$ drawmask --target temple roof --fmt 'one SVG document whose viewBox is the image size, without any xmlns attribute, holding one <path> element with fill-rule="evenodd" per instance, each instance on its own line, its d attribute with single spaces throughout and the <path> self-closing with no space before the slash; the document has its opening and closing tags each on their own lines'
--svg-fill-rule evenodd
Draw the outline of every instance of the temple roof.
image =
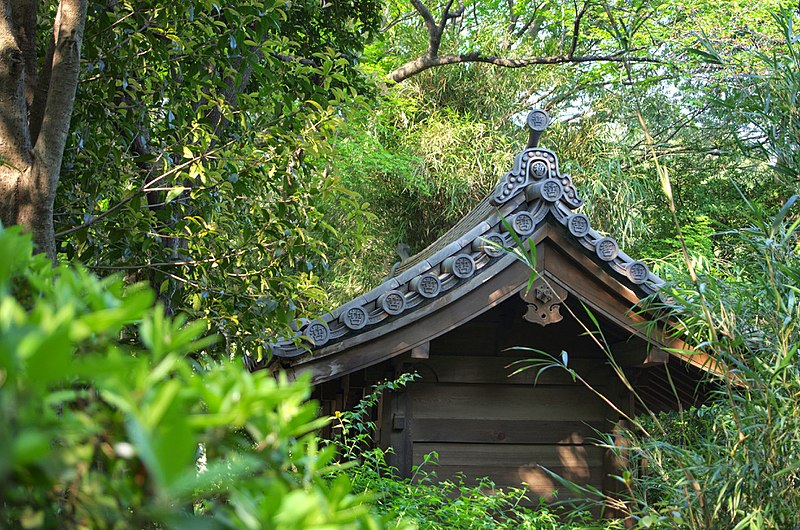
<svg viewBox="0 0 800 530">
<path fill-rule="evenodd" d="M 627 298 L 637 300 L 657 292 L 664 282 L 642 262 L 634 259 L 621 250 L 615 240 L 593 230 L 589 217 L 576 211 L 583 203 L 570 175 L 561 173 L 557 156 L 552 151 L 538 147 L 538 138 L 549 123 L 548 113 L 537 109 L 528 113 L 527 122 L 530 133 L 528 144 L 515 158 L 512 169 L 501 178 L 492 193 L 439 239 L 422 251 L 399 264 L 391 276 L 375 288 L 317 319 L 302 321 L 295 339 L 276 341 L 270 345 L 271 359 L 245 359 L 246 367 L 252 371 L 265 368 L 276 359 L 292 364 L 334 355 L 354 345 L 410 324 L 467 293 L 508 267 L 514 260 L 506 250 L 529 245 L 528 241 L 541 236 L 546 227 L 560 227 L 558 238 L 567 238 L 604 271 L 635 295 Z"/>
</svg>

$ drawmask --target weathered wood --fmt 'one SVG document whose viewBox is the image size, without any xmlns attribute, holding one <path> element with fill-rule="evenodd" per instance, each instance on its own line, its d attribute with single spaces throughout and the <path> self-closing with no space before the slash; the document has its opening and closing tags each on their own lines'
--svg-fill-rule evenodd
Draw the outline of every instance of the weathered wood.
<svg viewBox="0 0 800 530">
<path fill-rule="evenodd" d="M 639 301 L 639 296 L 607 272 L 591 258 L 586 255 L 584 249 L 568 241 L 558 228 L 549 233 L 546 243 L 550 248 L 546 271 L 548 277 L 558 282 L 571 293 L 581 299 L 595 311 L 630 333 L 656 344 L 670 344 L 674 341 L 665 338 L 662 327 L 655 327 L 648 331 L 642 326 L 648 319 L 630 309 Z"/>
<path fill-rule="evenodd" d="M 586 444 L 558 445 L 516 444 L 504 444 L 426 443 L 413 443 L 414 464 L 422 462 L 423 456 L 434 451 L 438 453 L 438 464 L 444 466 L 462 466 L 467 467 L 491 463 L 491 466 L 502 467 L 535 467 L 541 465 L 549 468 L 557 466 L 572 469 L 575 475 L 583 473 L 583 469 L 592 466 L 602 466 L 604 449 L 599 447 Z"/>
<path fill-rule="evenodd" d="M 412 462 L 412 447 L 411 426 L 408 420 L 411 416 L 410 402 L 407 390 L 389 394 L 387 408 L 387 413 L 392 421 L 385 421 L 381 437 L 386 443 L 384 449 L 391 447 L 393 452 L 389 454 L 387 459 L 390 466 L 396 467 L 401 476 L 410 477 Z M 400 417 L 404 418 L 402 426 L 393 420 Z"/>
<path fill-rule="evenodd" d="M 530 486 L 535 486 L 548 489 L 539 493 L 549 495 L 555 489 L 563 489 L 558 480 L 550 476 L 549 471 L 568 481 L 575 481 L 582 485 L 590 484 L 600 489 L 603 479 L 603 469 L 601 465 L 592 465 L 580 468 L 580 473 L 573 468 L 553 464 L 549 466 L 528 465 L 510 466 L 478 465 L 445 465 L 437 464 L 432 461 L 419 467 L 416 478 L 428 475 L 434 482 L 448 480 L 458 481 L 463 480 L 465 484 L 474 485 L 478 481 L 485 478 L 491 481 L 499 488 L 505 488 L 512 487 L 517 488 L 524 487 L 524 483 Z M 420 458 L 418 464 L 424 461 Z"/>
<path fill-rule="evenodd" d="M 412 349 L 410 355 L 412 359 L 428 359 L 430 354 L 430 342 L 425 342 Z"/>
<path fill-rule="evenodd" d="M 645 366 L 667 363 L 668 354 L 661 349 L 646 342 L 636 337 L 633 337 L 628 340 L 612 344 L 610 347 L 612 354 L 619 364 L 624 367 Z"/>
<path fill-rule="evenodd" d="M 586 474 L 570 479 L 570 470 L 559 466 L 554 466 L 545 470 L 538 467 L 530 467 L 516 468 L 485 466 L 477 466 L 470 468 L 470 475 L 465 475 L 464 470 L 459 466 L 430 466 L 421 468 L 423 472 L 433 473 L 429 478 L 432 482 L 440 482 L 449 481 L 457 484 L 463 480 L 466 485 L 473 486 L 478 485 L 480 479 L 484 477 L 492 481 L 497 489 L 522 488 L 527 490 L 527 499 L 521 499 L 519 505 L 535 507 L 539 505 L 540 501 L 549 502 L 583 498 L 561 484 L 557 479 L 550 475 L 549 471 L 563 478 L 584 486 L 589 485 L 601 490 L 603 470 L 601 466 L 592 466 L 586 469 Z M 424 474 L 420 473 L 417 478 L 421 478 Z"/>
<path fill-rule="evenodd" d="M 493 419 L 506 419 L 517 420 L 533 418 L 544 420 L 558 420 L 569 418 L 576 421 L 587 420 L 602 420 L 609 416 L 610 411 L 607 405 L 590 391 L 583 387 L 556 386 L 528 387 L 517 385 L 471 385 L 418 383 L 414 385 L 412 394 L 414 418 L 468 418 L 476 420 Z"/>
<path fill-rule="evenodd" d="M 578 441 L 582 442 L 598 438 L 598 433 L 607 432 L 611 426 L 610 421 L 598 420 L 586 422 L 575 421 L 571 419 L 565 420 L 508 420 L 486 419 L 478 421 L 473 419 L 433 418 L 416 418 L 414 422 L 414 442 L 451 442 L 472 443 L 573 445 Z"/>
<path fill-rule="evenodd" d="M 499 322 L 495 321 L 488 321 L 476 319 L 471 321 L 451 332 L 432 341 L 436 355 L 483 356 L 494 352 L 496 345 L 496 335 Z M 484 315 L 493 314 L 493 312 L 484 313 Z"/>
<path fill-rule="evenodd" d="M 627 427 L 626 421 L 619 421 L 613 431 L 613 443 L 616 449 L 606 449 L 603 456 L 603 475 L 602 489 L 609 496 L 605 516 L 615 518 L 624 517 L 625 513 L 621 510 L 619 505 L 627 493 L 625 485 L 619 480 L 628 465 L 628 448 L 630 443 L 623 434 Z"/>
<path fill-rule="evenodd" d="M 406 427 L 406 419 L 404 413 L 395 413 L 392 417 L 392 431 L 403 431 Z"/>
<path fill-rule="evenodd" d="M 417 473 L 418 477 L 424 473 L 435 474 L 438 480 L 464 480 L 468 484 L 474 484 L 475 480 L 486 477 L 498 487 L 522 487 L 524 482 L 535 498 L 543 497 L 547 500 L 554 500 L 554 490 L 564 490 L 557 481 L 546 472 L 543 467 L 567 480 L 600 488 L 603 481 L 603 452 L 601 448 L 588 445 L 551 446 L 547 445 L 523 445 L 415 443 L 413 458 L 415 465 L 422 464 L 425 455 L 435 452 L 438 456 L 436 463 L 425 464 Z M 570 498 L 575 496 L 567 492 L 561 498 Z"/>
<path fill-rule="evenodd" d="M 426 380 L 444 383 L 491 383 L 521 385 L 533 385 L 537 378 L 538 368 L 530 365 L 529 359 L 537 357 L 535 351 L 525 355 L 517 355 L 510 357 L 485 356 L 481 357 L 471 356 L 439 355 L 436 349 L 430 358 L 423 362 L 413 364 Z M 601 360 L 592 360 L 578 359 L 569 361 L 569 366 L 591 381 L 602 382 L 615 375 L 612 369 Z M 565 370 L 558 368 L 551 368 L 539 375 L 537 385 L 563 384 L 568 385 L 578 385 Z M 512 373 L 527 366 L 532 366 L 512 376 Z"/>
</svg>

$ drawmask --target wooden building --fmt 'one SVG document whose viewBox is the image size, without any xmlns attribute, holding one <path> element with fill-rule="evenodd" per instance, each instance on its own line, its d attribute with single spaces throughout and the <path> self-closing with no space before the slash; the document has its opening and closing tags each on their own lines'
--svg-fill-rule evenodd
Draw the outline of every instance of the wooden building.
<svg viewBox="0 0 800 530">
<path fill-rule="evenodd" d="M 373 383 L 415 369 L 422 377 L 403 390 L 384 397 L 376 414 L 381 444 L 395 448 L 394 465 L 407 477 L 431 450 L 439 454 L 439 466 L 433 469 L 441 480 L 463 472 L 468 478 L 488 477 L 500 486 L 527 484 L 534 498 L 551 498 L 557 485 L 542 467 L 569 479 L 612 492 L 618 462 L 594 442 L 598 432 L 611 432 L 623 416 L 634 414 L 641 404 L 621 382 L 602 346 L 606 344 L 644 402 L 657 411 L 694 401 L 699 368 L 666 352 L 661 327 L 645 324 L 650 317 L 639 308 L 640 301 L 656 294 L 663 283 L 646 265 L 622 252 L 614 239 L 597 233 L 586 216 L 575 211 L 583 203 L 569 175 L 561 174 L 556 154 L 537 145 L 549 119 L 544 111 L 534 110 L 529 115 L 530 140 L 492 194 L 430 247 L 399 264 L 381 285 L 317 320 L 305 322 L 299 332 L 307 344 L 285 341 L 273 344 L 270 362 L 247 359 L 248 369 L 284 370 L 292 374 L 309 373 L 325 412 L 344 409 L 358 400 Z M 540 374 L 536 368 L 510 375 L 530 358 L 542 358 L 542 351 L 559 359 L 564 356 L 585 382 L 571 378 L 564 370 L 552 369 Z M 508 249 L 519 249 L 535 248 L 537 277 L 529 290 L 532 270 Z M 668 389 L 666 367 L 679 396 Z"/>
</svg>

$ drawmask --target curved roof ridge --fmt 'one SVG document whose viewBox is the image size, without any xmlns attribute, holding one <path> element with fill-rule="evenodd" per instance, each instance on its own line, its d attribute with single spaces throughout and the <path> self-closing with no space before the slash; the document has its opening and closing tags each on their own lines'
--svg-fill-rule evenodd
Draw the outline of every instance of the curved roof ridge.
<svg viewBox="0 0 800 530">
<path fill-rule="evenodd" d="M 454 240 L 458 239 L 459 235 L 464 233 L 488 217 L 497 208 L 491 202 L 491 196 L 485 196 L 477 205 L 446 232 L 435 241 L 419 252 L 400 262 L 391 275 L 393 277 L 398 275 L 438 252 L 448 244 Z"/>
</svg>

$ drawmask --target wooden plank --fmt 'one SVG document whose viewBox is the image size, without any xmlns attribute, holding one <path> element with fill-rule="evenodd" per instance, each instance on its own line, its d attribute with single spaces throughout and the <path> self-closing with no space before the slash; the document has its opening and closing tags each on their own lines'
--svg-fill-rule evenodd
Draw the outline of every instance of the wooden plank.
<svg viewBox="0 0 800 530">
<path fill-rule="evenodd" d="M 438 453 L 438 463 L 442 466 L 461 466 L 465 468 L 472 466 L 515 467 L 534 467 L 541 466 L 570 468 L 575 475 L 582 473 L 581 469 L 596 466 L 602 467 L 605 449 L 587 444 L 565 445 L 509 444 L 435 443 L 421 442 L 413 444 L 413 461 L 416 465 L 422 462 L 424 456 L 432 452 Z"/>
<path fill-rule="evenodd" d="M 648 340 L 641 326 L 646 319 L 630 309 L 639 301 L 639 296 L 623 284 L 583 253 L 583 249 L 567 242 L 563 235 L 556 230 L 551 230 L 548 240 L 544 244 L 553 247 L 549 253 L 546 273 L 549 279 L 556 281 L 573 295 L 585 301 L 596 312 L 634 335 Z M 649 340 L 661 344 L 664 340 L 662 327 L 657 327 Z"/>
<path fill-rule="evenodd" d="M 414 418 L 460 418 L 477 420 L 490 419 L 503 419 L 520 420 L 524 419 L 557 420 L 571 419 L 578 420 L 602 420 L 610 416 L 610 409 L 602 400 L 583 387 L 559 386 L 546 386 L 528 387 L 520 385 L 473 385 L 416 383 L 408 390 L 412 395 Z M 606 389 L 599 387 L 601 392 Z"/>
<path fill-rule="evenodd" d="M 449 481 L 459 484 L 462 480 L 466 486 L 478 486 L 478 479 L 486 477 L 493 481 L 497 488 L 524 487 L 523 483 L 527 484 L 529 503 L 524 503 L 536 505 L 541 497 L 548 502 L 556 500 L 572 499 L 577 498 L 575 494 L 542 469 L 537 467 L 521 467 L 473 466 L 466 470 L 458 466 L 436 466 L 430 465 L 422 468 L 416 479 L 420 479 L 428 474 L 428 479 L 434 483 Z M 562 477 L 582 485 L 588 484 L 601 489 L 603 471 L 601 467 L 596 466 L 585 468 L 585 473 L 579 476 L 568 469 L 560 467 L 547 468 L 548 470 Z"/>
<path fill-rule="evenodd" d="M 430 342 L 424 342 L 411 350 L 410 357 L 413 359 L 428 359 L 430 354 Z"/>
<path fill-rule="evenodd" d="M 410 403 L 408 391 L 390 392 L 383 423 L 381 438 L 386 444 L 382 449 L 392 448 L 393 452 L 387 455 L 389 465 L 397 468 L 400 475 L 404 477 L 409 477 L 411 472 L 412 458 L 412 446 L 409 421 L 410 415 Z M 402 430 L 395 430 L 396 423 L 394 419 L 403 416 L 405 425 Z"/>
<path fill-rule="evenodd" d="M 574 240 L 564 236 L 562 228 L 559 227 L 548 232 L 547 237 L 542 243 L 548 247 L 548 255 L 546 269 L 550 274 L 560 277 L 561 273 L 566 273 L 577 279 L 579 284 L 585 285 L 587 281 L 591 289 L 577 289 L 582 294 L 603 291 L 607 294 L 612 294 L 615 302 L 626 308 L 624 312 L 639 301 L 640 296 L 617 279 L 617 273 L 611 273 L 598 264 L 596 257 L 589 257 L 585 248 L 581 245 L 575 244 Z"/>
<path fill-rule="evenodd" d="M 414 422 L 413 431 L 414 442 L 454 442 L 477 443 L 518 444 L 572 444 L 599 438 L 597 432 L 610 431 L 612 424 L 608 421 L 593 421 L 588 424 L 576 421 L 504 420 L 493 419 L 477 421 L 470 419 L 428 418 L 422 419 L 416 418 Z"/>
<path fill-rule="evenodd" d="M 479 357 L 471 356 L 440 355 L 435 349 L 430 358 L 421 364 L 427 368 L 419 373 L 426 379 L 437 381 L 441 383 L 488 383 L 532 385 L 537 378 L 538 368 L 530 368 L 518 374 L 511 376 L 514 371 L 529 365 L 525 360 L 536 356 L 536 352 L 530 352 L 530 355 L 517 355 L 510 357 L 483 356 Z M 592 382 L 602 382 L 609 378 L 616 377 L 612 369 L 601 360 L 570 359 L 569 366 Z M 570 385 L 581 385 L 573 380 L 564 369 L 552 368 L 542 373 L 538 378 L 538 384 L 543 385 L 561 384 Z"/>
<path fill-rule="evenodd" d="M 588 484 L 598 488 L 602 488 L 604 475 L 603 464 L 604 449 L 586 445 L 564 446 L 547 446 L 525 445 L 502 446 L 491 444 L 430 444 L 414 443 L 414 465 L 422 464 L 424 456 L 434 451 L 438 454 L 438 463 L 425 464 L 417 474 L 418 478 L 427 474 L 435 474 L 435 480 L 463 481 L 468 485 L 475 484 L 476 479 L 487 477 L 498 487 L 519 487 L 525 482 L 534 499 L 541 497 L 548 501 L 555 500 L 554 491 L 560 490 L 559 499 L 574 498 L 574 494 L 563 486 L 542 467 L 569 481 L 584 485 Z"/>
<path fill-rule="evenodd" d="M 411 396 L 407 389 L 398 393 L 398 409 L 397 414 L 402 414 L 406 418 L 404 430 L 400 431 L 401 443 L 392 446 L 402 458 L 401 465 L 398 469 L 406 476 L 410 475 L 413 463 L 413 413 Z"/>
<path fill-rule="evenodd" d="M 494 353 L 496 344 L 496 335 L 500 324 L 496 322 L 477 321 L 473 320 L 457 329 L 442 336 L 433 341 L 433 351 L 438 355 L 448 355 L 453 354 L 462 356 L 477 355 L 485 355 Z"/>
</svg>

